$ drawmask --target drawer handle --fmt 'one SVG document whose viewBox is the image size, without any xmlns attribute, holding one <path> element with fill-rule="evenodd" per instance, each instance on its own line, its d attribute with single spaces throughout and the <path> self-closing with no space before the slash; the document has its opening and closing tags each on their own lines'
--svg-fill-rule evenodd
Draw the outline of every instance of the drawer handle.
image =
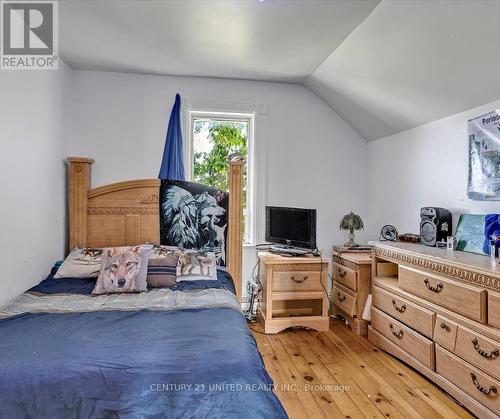
<svg viewBox="0 0 500 419">
<path fill-rule="evenodd" d="M 404 334 L 403 330 L 401 330 L 398 332 L 395 331 L 393 325 L 391 324 L 389 324 L 389 326 L 393 335 L 400 339 L 402 338 Z"/>
<path fill-rule="evenodd" d="M 489 352 L 482 349 L 481 349 L 477 338 L 473 338 L 475 339 L 472 339 L 472 343 L 476 351 L 482 356 L 486 358 L 495 358 L 499 356 L 500 352 L 498 348 L 496 348 Z"/>
<path fill-rule="evenodd" d="M 445 323 L 443 321 L 440 325 L 441 329 L 443 329 L 447 331 L 450 331 L 450 327 Z"/>
<path fill-rule="evenodd" d="M 393 298 L 392 303 L 395 310 L 401 313 L 405 312 L 406 308 L 406 304 L 405 306 L 404 304 L 398 307 L 396 303 L 396 299 L 395 301 Z"/>
<path fill-rule="evenodd" d="M 337 293 L 339 301 L 341 302 L 345 300 L 346 298 L 346 296 L 344 295 L 339 294 L 341 293 Z"/>
<path fill-rule="evenodd" d="M 296 279 L 294 275 L 292 275 L 291 277 L 290 275 L 290 280 L 291 280 L 296 283 L 302 283 L 308 279 L 308 276 L 305 276 L 301 279 Z"/>
<path fill-rule="evenodd" d="M 341 271 L 339 268 L 338 272 L 340 277 L 344 278 L 347 274 L 347 272 L 345 271 Z"/>
<path fill-rule="evenodd" d="M 492 385 L 488 387 L 490 388 L 486 388 L 479 384 L 478 380 L 477 382 L 477 377 L 475 373 L 471 372 L 470 374 L 472 381 L 477 389 L 482 393 L 485 394 L 497 393 L 497 389 L 496 386 Z"/>
<path fill-rule="evenodd" d="M 432 286 L 427 278 L 425 278 L 424 282 L 426 286 L 429 290 L 433 292 L 438 293 L 443 289 L 443 283 L 439 282 L 436 286 Z"/>
</svg>

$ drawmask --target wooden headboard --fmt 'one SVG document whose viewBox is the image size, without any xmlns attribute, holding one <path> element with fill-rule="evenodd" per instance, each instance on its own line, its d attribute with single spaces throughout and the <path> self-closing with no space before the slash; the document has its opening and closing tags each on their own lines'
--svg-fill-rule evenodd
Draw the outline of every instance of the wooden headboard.
<svg viewBox="0 0 500 419">
<path fill-rule="evenodd" d="M 133 180 L 111 184 L 91 189 L 91 167 L 95 160 L 88 158 L 68 157 L 68 164 L 69 249 L 80 246 L 85 247 L 109 247 L 142 244 L 148 242 L 160 244 L 159 199 L 160 179 Z M 238 300 L 241 301 L 243 222 L 243 161 L 229 161 L 229 203 L 227 257 L 227 267 L 233 278 L 235 284 Z"/>
</svg>

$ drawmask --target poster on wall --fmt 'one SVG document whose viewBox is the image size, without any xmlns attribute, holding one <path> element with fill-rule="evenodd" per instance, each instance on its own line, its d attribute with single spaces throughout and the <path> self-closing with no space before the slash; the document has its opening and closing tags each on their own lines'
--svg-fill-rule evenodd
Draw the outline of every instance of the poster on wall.
<svg viewBox="0 0 500 419">
<path fill-rule="evenodd" d="M 468 194 L 469 198 L 475 200 L 500 200 L 500 109 L 475 118 L 468 121 L 469 155 Z"/>
</svg>

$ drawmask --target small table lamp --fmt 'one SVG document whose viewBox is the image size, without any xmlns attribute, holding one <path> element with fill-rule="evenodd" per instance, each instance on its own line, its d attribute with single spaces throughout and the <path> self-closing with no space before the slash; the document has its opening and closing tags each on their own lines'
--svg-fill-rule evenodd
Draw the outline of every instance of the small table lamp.
<svg viewBox="0 0 500 419">
<path fill-rule="evenodd" d="M 354 242 L 354 230 L 359 230 L 364 229 L 364 225 L 360 216 L 351 212 L 346 215 L 341 219 L 340 226 L 340 230 L 349 230 L 349 242 L 345 243 L 345 247 L 355 247 L 359 245 Z"/>
</svg>

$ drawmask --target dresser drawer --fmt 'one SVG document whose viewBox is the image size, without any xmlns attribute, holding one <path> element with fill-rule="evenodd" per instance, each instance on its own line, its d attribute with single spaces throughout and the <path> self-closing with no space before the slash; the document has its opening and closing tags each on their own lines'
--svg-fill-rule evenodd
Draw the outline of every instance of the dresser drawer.
<svg viewBox="0 0 500 419">
<path fill-rule="evenodd" d="M 500 382 L 496 380 L 492 377 L 484 373 L 479 369 L 466 362 L 437 345 L 436 348 L 436 371 L 445 378 L 485 406 L 496 414 L 500 416 Z"/>
<path fill-rule="evenodd" d="M 273 291 L 320 291 L 322 288 L 320 272 L 316 271 L 275 271 L 273 274 Z"/>
<path fill-rule="evenodd" d="M 399 286 L 400 288 L 413 294 L 424 298 L 429 301 L 437 304 L 470 318 L 485 323 L 486 321 L 486 291 L 482 289 L 416 270 L 400 266 L 399 271 Z"/>
<path fill-rule="evenodd" d="M 457 324 L 443 317 L 438 315 L 436 319 L 435 327 L 434 332 L 434 341 L 443 347 L 453 352 L 455 348 L 458 326 Z"/>
<path fill-rule="evenodd" d="M 435 313 L 434 313 L 392 293 L 375 286 L 373 289 L 372 304 L 376 307 L 414 329 L 427 336 L 432 338 L 435 318 Z"/>
<path fill-rule="evenodd" d="M 430 369 L 434 369 L 434 343 L 397 320 L 377 309 L 372 307 L 372 314 L 371 319 L 372 327 L 382 334 L 390 340 Z"/>
<path fill-rule="evenodd" d="M 488 323 L 493 326 L 500 329 L 500 294 L 490 291 L 488 293 Z"/>
<path fill-rule="evenodd" d="M 457 355 L 496 378 L 500 380 L 500 343 L 492 340 L 468 329 L 458 325 L 458 331 L 456 341 L 455 354 Z"/>
<path fill-rule="evenodd" d="M 357 271 L 334 262 L 333 265 L 333 274 L 334 280 L 338 282 L 355 291 L 357 290 Z"/>
<path fill-rule="evenodd" d="M 333 303 L 347 314 L 352 317 L 356 314 L 356 310 L 357 300 L 355 296 L 353 296 L 345 289 L 340 285 L 334 285 L 332 289 L 332 297 Z"/>
</svg>

